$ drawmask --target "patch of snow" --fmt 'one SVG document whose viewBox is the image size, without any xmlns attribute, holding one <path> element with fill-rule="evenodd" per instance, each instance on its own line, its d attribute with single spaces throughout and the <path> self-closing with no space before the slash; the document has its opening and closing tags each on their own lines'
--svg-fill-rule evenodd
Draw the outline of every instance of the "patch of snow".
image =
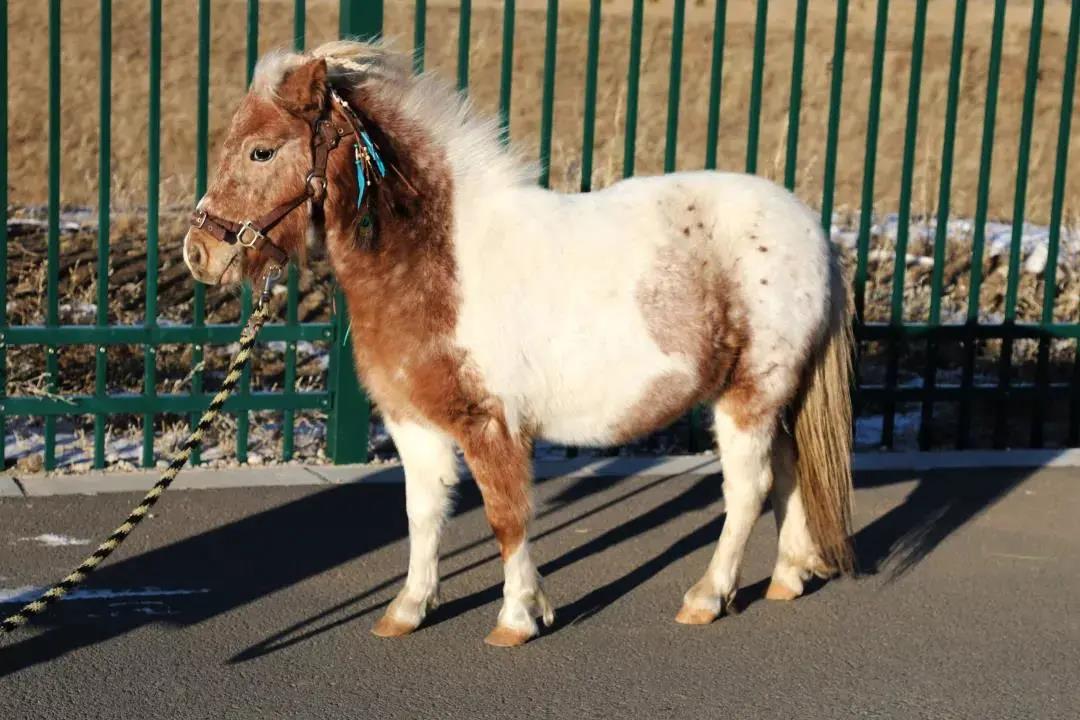
<svg viewBox="0 0 1080 720">
<path fill-rule="evenodd" d="M 19 539 L 23 541 L 34 541 L 49 547 L 88 545 L 91 540 L 75 538 L 61 534 L 49 533 L 45 533 L 34 537 L 24 537 Z"/>
<path fill-rule="evenodd" d="M 893 443 L 893 450 L 918 450 L 918 433 L 921 423 L 921 410 L 903 412 L 896 412 L 894 418 Z M 855 449 L 876 449 L 880 447 L 881 438 L 884 421 L 884 415 L 877 414 L 857 418 L 855 424 Z"/>
<path fill-rule="evenodd" d="M 124 589 L 94 588 L 75 589 L 61 599 L 65 601 L 78 601 L 105 600 L 117 598 L 181 596 L 186 595 L 203 594 L 211 592 L 209 588 L 181 589 L 173 589 L 148 586 L 148 587 Z M 0 588 L 0 602 L 7 603 L 21 603 L 33 600 L 48 588 L 44 587 L 23 586 L 14 588 Z"/>
<path fill-rule="evenodd" d="M 1045 271 L 1050 233 L 1050 227 L 1024 222 L 1019 229 L 1019 246 L 1023 272 L 1038 275 Z M 1013 226 L 1012 222 L 988 222 L 984 225 L 985 257 L 992 258 L 1009 254 L 1012 248 Z M 1059 235 L 1059 250 L 1058 265 L 1068 267 L 1080 260 L 1080 233 L 1061 225 Z M 834 214 L 830 235 L 834 243 L 851 250 L 857 247 L 859 231 L 856 219 L 854 226 L 838 214 Z M 899 233 L 899 214 L 892 213 L 876 218 L 870 229 L 871 236 L 895 241 Z M 932 241 L 936 235 L 937 223 L 935 218 L 913 220 L 909 225 L 909 239 Z M 946 231 L 947 242 L 960 238 L 971 238 L 975 229 L 974 221 L 965 217 L 948 220 Z M 908 254 L 905 259 L 908 266 L 916 264 L 932 268 L 933 257 Z M 871 259 L 893 258 L 891 250 L 871 251 Z"/>
</svg>

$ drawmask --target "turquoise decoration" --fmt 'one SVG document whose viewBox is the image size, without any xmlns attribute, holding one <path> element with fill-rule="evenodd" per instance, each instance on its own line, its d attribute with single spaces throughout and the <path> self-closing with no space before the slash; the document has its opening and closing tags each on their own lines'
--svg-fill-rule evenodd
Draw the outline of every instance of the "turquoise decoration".
<svg viewBox="0 0 1080 720">
<path fill-rule="evenodd" d="M 368 152 L 369 157 L 373 159 L 375 163 L 380 177 L 385 177 L 386 173 L 384 164 L 366 130 L 361 130 L 361 138 L 363 141 Z"/>
<path fill-rule="evenodd" d="M 359 142 L 354 145 L 354 160 L 356 171 L 358 186 L 358 192 L 357 209 L 361 206 L 366 191 L 367 181 L 364 171 Z"/>
</svg>

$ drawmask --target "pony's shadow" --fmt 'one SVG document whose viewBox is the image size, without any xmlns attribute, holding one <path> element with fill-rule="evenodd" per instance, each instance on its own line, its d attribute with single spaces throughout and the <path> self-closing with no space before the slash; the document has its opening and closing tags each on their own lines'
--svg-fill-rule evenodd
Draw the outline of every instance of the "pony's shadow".
<svg viewBox="0 0 1080 720">
<path fill-rule="evenodd" d="M 101 568 L 89 584 L 108 587 L 173 586 L 180 579 L 189 586 L 211 588 L 211 593 L 169 598 L 173 616 L 157 617 L 126 613 L 112 618 L 100 602 L 61 603 L 37 623 L 47 630 L 0 648 L 0 677 L 122 635 L 153 622 L 189 626 L 253 602 L 406 537 L 407 529 L 402 486 L 372 483 L 336 486 Z M 855 537 L 859 569 L 866 574 L 889 571 L 892 579 L 909 571 L 960 527 L 1022 483 L 1031 473 L 1020 470 L 990 474 L 941 470 L 914 476 L 915 486 L 901 503 L 861 529 Z M 670 565 L 715 542 L 723 525 L 722 515 L 675 539 L 664 550 L 613 580 L 558 609 L 558 629 L 586 621 Z M 686 511 L 707 505 L 721 495 L 719 477 L 704 477 L 685 490 L 543 564 L 540 570 L 546 576 L 640 535 L 655 531 Z M 286 628 L 232 657 L 233 662 L 256 658 L 332 630 L 383 607 L 386 603 L 364 604 L 367 599 L 403 581 L 403 574 L 380 581 L 362 592 Z M 624 477 L 579 479 L 548 501 L 547 513 L 562 511 L 621 484 Z M 601 502 L 571 513 L 569 518 L 538 532 L 539 540 L 667 481 L 660 478 L 628 487 Z M 430 618 L 431 625 L 443 622 L 500 598 L 497 585 L 444 604 Z M 913 473 L 863 473 L 857 476 L 857 487 L 866 488 L 912 481 Z M 480 498 L 472 484 L 464 483 L 457 514 L 479 508 Z M 761 597 L 767 578 L 742 589 L 736 604 L 744 608 Z M 453 571 L 457 575 L 498 559 L 494 552 Z M 485 538 L 453 551 L 457 554 L 490 542 Z M 340 614 L 360 604 L 352 614 Z"/>
<path fill-rule="evenodd" d="M 910 571 L 955 531 L 1018 487 L 1033 473 L 1027 469 L 1009 469 L 986 473 L 969 470 L 937 470 L 926 473 L 895 472 L 863 473 L 856 477 L 856 488 L 869 488 L 915 480 L 915 486 L 902 503 L 874 520 L 855 534 L 857 568 L 861 574 L 872 575 L 887 571 L 890 582 Z"/>
</svg>

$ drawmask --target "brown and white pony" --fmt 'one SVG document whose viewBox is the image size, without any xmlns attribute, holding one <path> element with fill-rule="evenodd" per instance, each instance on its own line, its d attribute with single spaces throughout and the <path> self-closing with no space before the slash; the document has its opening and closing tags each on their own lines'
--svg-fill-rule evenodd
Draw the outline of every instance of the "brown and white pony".
<svg viewBox="0 0 1080 720">
<path fill-rule="evenodd" d="M 399 636 L 416 629 L 438 601 L 438 544 L 458 476 L 455 447 L 460 448 L 478 486 L 505 565 L 504 601 L 488 643 L 517 646 L 538 634 L 537 616 L 550 626 L 555 616 L 529 552 L 531 445 L 535 437 L 580 446 L 621 444 L 668 424 L 699 402 L 713 405 L 727 516 L 706 575 L 686 593 L 676 621 L 697 625 L 712 622 L 734 599 L 745 543 L 770 490 L 779 530 L 779 552 L 767 597 L 793 600 L 811 576 L 850 570 L 850 342 L 847 292 L 833 252 L 812 213 L 787 191 L 764 179 L 732 173 L 694 172 L 627 180 L 591 194 L 562 194 L 536 188 L 533 169 L 500 140 L 497 124 L 476 112 L 449 84 L 431 75 L 413 75 L 408 58 L 377 44 L 341 41 L 304 54 L 278 53 L 264 57 L 232 123 L 212 187 L 202 199 L 183 248 L 191 272 L 204 283 L 233 283 L 262 277 L 275 255 L 303 262 L 308 246 L 323 244 L 348 301 L 354 354 L 362 381 L 384 417 L 404 464 L 410 539 L 409 572 L 404 586 L 373 630 L 379 636 Z M 386 168 L 385 178 L 373 177 L 370 155 L 365 158 L 369 186 L 358 209 L 357 136 L 366 131 Z M 309 178 L 321 152 L 326 171 Z M 256 232 L 234 232 L 252 217 Z"/>
</svg>

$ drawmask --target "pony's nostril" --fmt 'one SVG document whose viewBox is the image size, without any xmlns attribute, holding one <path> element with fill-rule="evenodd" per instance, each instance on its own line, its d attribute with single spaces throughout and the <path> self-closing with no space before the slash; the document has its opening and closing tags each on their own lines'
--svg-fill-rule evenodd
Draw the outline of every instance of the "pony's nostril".
<svg viewBox="0 0 1080 720">
<path fill-rule="evenodd" d="M 193 268 L 200 268 L 203 264 L 205 252 L 202 244 L 191 237 L 187 244 L 187 258 L 189 266 Z"/>
</svg>

